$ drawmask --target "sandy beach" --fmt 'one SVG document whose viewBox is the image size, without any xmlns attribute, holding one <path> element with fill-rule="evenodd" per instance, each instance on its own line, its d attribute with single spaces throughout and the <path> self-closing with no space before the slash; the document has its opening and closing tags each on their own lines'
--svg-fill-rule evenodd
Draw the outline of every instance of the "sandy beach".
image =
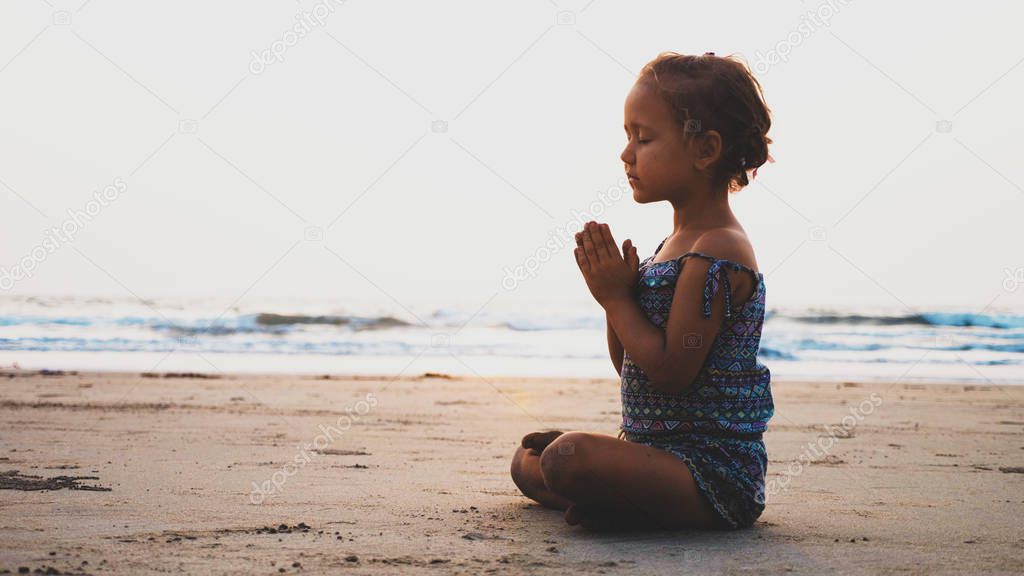
<svg viewBox="0 0 1024 576">
<path fill-rule="evenodd" d="M 1021 573 L 1024 559 L 1024 387 L 949 385 L 773 382 L 777 410 L 766 438 L 770 459 L 768 508 L 753 528 L 736 532 L 593 533 L 564 523 L 560 512 L 541 508 L 520 494 L 509 477 L 509 459 L 524 432 L 552 428 L 615 434 L 620 414 L 616 380 L 486 379 L 424 375 L 399 378 L 79 373 L 8 371 L 0 375 L 0 570 L 79 574 L 140 573 L 349 573 L 562 574 L 572 571 L 612 574 L 736 573 L 852 574 Z"/>
</svg>

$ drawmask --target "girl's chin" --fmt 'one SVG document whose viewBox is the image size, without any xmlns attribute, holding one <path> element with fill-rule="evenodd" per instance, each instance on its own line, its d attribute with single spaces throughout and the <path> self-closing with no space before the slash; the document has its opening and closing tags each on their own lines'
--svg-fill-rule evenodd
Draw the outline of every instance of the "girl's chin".
<svg viewBox="0 0 1024 576">
<path fill-rule="evenodd" d="M 633 191 L 633 199 L 635 203 L 643 204 L 651 202 L 652 200 L 638 188 L 634 186 Z"/>
</svg>

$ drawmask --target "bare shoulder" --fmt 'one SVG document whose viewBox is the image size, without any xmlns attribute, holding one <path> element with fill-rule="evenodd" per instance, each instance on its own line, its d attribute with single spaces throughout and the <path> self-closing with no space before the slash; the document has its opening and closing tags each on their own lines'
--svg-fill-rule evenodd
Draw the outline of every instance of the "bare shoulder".
<svg viewBox="0 0 1024 576">
<path fill-rule="evenodd" d="M 753 248 L 743 229 L 722 227 L 704 232 L 696 241 L 693 246 L 692 251 L 701 253 L 721 259 L 728 260 L 758 271 L 758 268 Z"/>
</svg>

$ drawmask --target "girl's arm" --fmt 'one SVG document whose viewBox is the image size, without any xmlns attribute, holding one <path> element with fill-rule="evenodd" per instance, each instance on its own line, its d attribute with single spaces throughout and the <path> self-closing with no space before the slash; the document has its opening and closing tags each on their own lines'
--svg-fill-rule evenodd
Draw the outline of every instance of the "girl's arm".
<svg viewBox="0 0 1024 576">
<path fill-rule="evenodd" d="M 702 367 L 724 317 L 724 303 L 719 299 L 713 300 L 710 318 L 702 317 L 702 297 L 709 264 L 702 259 L 691 259 L 683 266 L 677 282 L 668 320 L 664 330 L 651 322 L 630 293 L 629 266 L 622 259 L 606 225 L 587 223 L 583 237 L 583 246 L 577 249 L 577 259 L 591 292 L 606 311 L 608 323 L 634 361 L 644 372 L 658 391 L 670 394 L 682 393 L 689 387 Z M 714 237 L 698 240 L 692 251 L 708 253 L 722 253 L 722 247 Z"/>
<path fill-rule="evenodd" d="M 611 317 L 606 314 L 606 328 L 608 349 L 610 358 L 617 373 L 621 376 L 622 365 L 624 361 L 624 348 L 611 322 Z M 628 266 L 630 270 L 635 270 L 635 276 L 631 282 L 631 293 L 639 279 L 639 259 L 636 249 L 632 244 L 631 240 L 626 240 L 623 244 L 623 251 L 624 261 Z M 583 247 L 583 241 L 586 231 L 581 231 L 575 235 L 577 245 Z"/>
<path fill-rule="evenodd" d="M 606 314 L 607 328 L 607 337 L 609 354 L 614 367 L 617 373 L 621 376 L 621 370 L 624 357 L 624 348 L 613 327 L 610 316 Z"/>
<path fill-rule="evenodd" d="M 712 305 L 712 316 L 708 319 L 701 318 L 701 300 L 690 296 L 702 294 L 704 276 L 698 263 L 703 264 L 703 270 L 707 271 L 707 264 L 702 261 L 691 260 L 683 267 L 684 271 L 688 268 L 697 281 L 695 286 L 687 281 L 686 273 L 681 273 L 676 285 L 676 293 L 686 297 L 674 298 L 665 330 L 651 322 L 633 299 L 611 299 L 602 304 L 614 330 L 624 335 L 621 340 L 625 350 L 629 350 L 632 361 L 640 367 L 657 390 L 667 394 L 682 394 L 688 389 L 701 369 L 716 335 L 724 310 L 724 304 L 717 301 Z"/>
</svg>

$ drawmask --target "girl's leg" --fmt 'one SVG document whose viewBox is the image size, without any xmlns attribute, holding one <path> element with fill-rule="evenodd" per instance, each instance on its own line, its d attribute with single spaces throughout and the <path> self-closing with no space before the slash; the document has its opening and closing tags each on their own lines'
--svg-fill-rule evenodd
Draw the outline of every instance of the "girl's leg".
<svg viewBox="0 0 1024 576">
<path fill-rule="evenodd" d="M 511 465 L 511 474 L 514 482 L 523 494 L 546 507 L 561 510 L 565 510 L 572 502 L 550 491 L 545 484 L 541 473 L 540 462 L 541 453 L 552 440 L 563 433 L 556 431 L 545 432 L 532 433 L 525 436 L 514 454 Z"/>
<path fill-rule="evenodd" d="M 624 528 L 722 528 L 723 522 L 700 493 L 685 462 L 667 451 L 605 435 L 580 432 L 567 432 L 554 439 L 544 450 L 539 459 L 543 484 L 551 493 L 573 503 L 573 510 L 565 515 L 568 522 Z"/>
</svg>

